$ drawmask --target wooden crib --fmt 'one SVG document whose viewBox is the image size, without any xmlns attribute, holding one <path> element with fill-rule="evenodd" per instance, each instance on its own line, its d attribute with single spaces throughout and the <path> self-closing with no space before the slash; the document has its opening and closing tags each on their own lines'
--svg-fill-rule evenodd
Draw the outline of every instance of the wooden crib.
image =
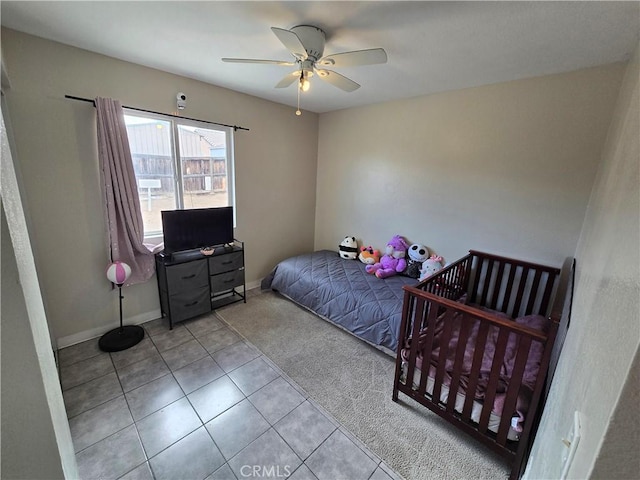
<svg viewBox="0 0 640 480">
<path fill-rule="evenodd" d="M 405 286 L 403 310 L 399 335 L 393 395 L 393 400 L 397 402 L 399 392 L 404 393 L 507 458 L 512 466 L 510 478 L 515 479 L 522 475 L 568 325 L 574 260 L 569 257 L 561 269 L 480 252 L 473 251 L 415 286 Z"/>
</svg>

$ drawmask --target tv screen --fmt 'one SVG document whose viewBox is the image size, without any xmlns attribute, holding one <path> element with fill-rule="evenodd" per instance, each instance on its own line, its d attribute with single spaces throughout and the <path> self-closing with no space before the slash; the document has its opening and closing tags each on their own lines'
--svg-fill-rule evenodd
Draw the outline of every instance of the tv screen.
<svg viewBox="0 0 640 480">
<path fill-rule="evenodd" d="M 233 242 L 234 238 L 233 231 L 233 207 L 223 207 L 180 210 L 161 211 L 164 240 L 164 249 L 165 253 L 171 254 L 176 252 L 206 247 L 217 246 Z"/>
</svg>

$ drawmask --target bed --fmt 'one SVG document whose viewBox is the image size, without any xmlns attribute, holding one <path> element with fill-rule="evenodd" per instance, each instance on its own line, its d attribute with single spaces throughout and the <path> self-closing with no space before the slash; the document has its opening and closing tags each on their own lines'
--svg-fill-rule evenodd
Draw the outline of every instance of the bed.
<svg viewBox="0 0 640 480">
<path fill-rule="evenodd" d="M 364 264 L 357 260 L 348 260 L 341 258 L 337 251 L 321 250 L 315 252 L 292 257 L 280 262 L 262 282 L 261 288 L 274 290 L 300 305 L 382 350 L 394 356 L 397 349 L 404 296 L 404 285 L 417 285 L 417 279 L 399 275 L 383 279 L 366 273 Z"/>
<path fill-rule="evenodd" d="M 399 401 L 399 392 L 410 397 L 507 458 L 511 465 L 510 479 L 519 478 L 522 474 L 568 326 L 574 263 L 572 258 L 567 259 L 561 269 L 472 250 L 464 257 L 417 284 L 404 286 L 404 301 L 397 348 L 393 401 Z"/>
</svg>

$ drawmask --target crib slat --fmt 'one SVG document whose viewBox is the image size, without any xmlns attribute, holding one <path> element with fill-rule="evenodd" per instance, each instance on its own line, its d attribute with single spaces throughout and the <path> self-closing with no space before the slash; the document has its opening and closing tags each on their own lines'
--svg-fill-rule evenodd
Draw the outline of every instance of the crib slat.
<svg viewBox="0 0 640 480">
<path fill-rule="evenodd" d="M 495 261 L 491 260 L 486 261 L 487 266 L 487 270 L 484 276 L 484 282 L 482 288 L 482 293 L 479 302 L 482 305 L 486 305 L 486 300 L 489 293 L 491 284 L 493 268 Z"/>
<path fill-rule="evenodd" d="M 546 285 L 542 301 L 540 308 L 539 314 L 544 316 L 548 315 L 549 311 L 549 304 L 553 289 L 555 281 L 555 276 L 557 276 L 558 272 L 547 272 L 546 279 Z"/>
<path fill-rule="evenodd" d="M 464 280 L 464 284 L 463 284 L 465 291 L 468 295 L 471 293 L 472 269 L 474 257 L 470 255 L 465 258 Z M 470 296 L 467 300 L 468 302 L 471 301 Z"/>
<path fill-rule="evenodd" d="M 411 340 L 409 359 L 409 365 L 410 367 L 407 373 L 406 385 L 411 387 L 413 382 L 414 370 L 411 366 L 415 366 L 419 342 L 419 336 L 424 314 L 425 300 L 421 298 L 418 298 L 416 304 L 415 317 L 413 322 Z"/>
<path fill-rule="evenodd" d="M 472 327 L 473 318 L 465 314 L 458 314 L 460 317 L 460 329 L 458 341 L 450 383 L 446 412 L 453 413 L 455 407 L 462 371 L 469 333 Z"/>
<path fill-rule="evenodd" d="M 529 290 L 530 294 L 529 295 L 529 301 L 526 308 L 525 315 L 529 315 L 533 310 L 536 299 L 538 295 L 538 290 L 540 282 L 541 274 L 541 270 L 536 270 L 532 287 Z"/>
<path fill-rule="evenodd" d="M 492 309 L 497 309 L 498 301 L 501 290 L 504 270 L 505 264 L 504 262 L 500 262 L 499 267 L 496 278 L 492 300 L 488 306 Z"/>
<path fill-rule="evenodd" d="M 459 297 L 459 293 L 461 289 L 461 283 L 460 285 L 461 278 L 461 274 L 462 266 L 458 265 L 455 269 L 452 270 L 452 275 L 450 293 L 450 298 L 455 300 Z"/>
<path fill-rule="evenodd" d="M 398 337 L 398 343 L 396 355 L 396 360 L 394 382 L 394 386 L 392 395 L 392 399 L 394 402 L 398 400 L 399 389 L 401 385 L 401 381 L 403 360 L 401 355 L 404 344 L 409 328 L 410 318 L 413 318 L 413 309 L 415 302 L 415 297 L 405 290 L 404 295 L 402 314 Z"/>
<path fill-rule="evenodd" d="M 468 280 L 470 273 L 471 257 L 467 257 L 464 263 L 458 267 L 458 277 L 455 282 L 459 285 L 458 292 L 457 291 L 458 296 L 466 293 L 468 284 Z"/>
<path fill-rule="evenodd" d="M 458 265 L 453 269 L 452 274 L 452 279 L 453 285 L 457 290 L 459 287 L 460 283 L 460 266 Z"/>
<path fill-rule="evenodd" d="M 433 304 L 429 310 L 427 326 L 424 335 L 424 345 L 421 349 L 423 353 L 423 356 L 421 368 L 421 377 L 418 392 L 422 396 L 426 395 L 426 388 L 431 362 L 431 358 L 430 353 L 433 348 L 433 342 L 436 330 L 438 328 L 437 321 L 438 308 Z M 408 366 L 413 370 L 415 369 L 415 363 Z M 408 385 L 412 387 L 412 383 Z"/>
<path fill-rule="evenodd" d="M 400 332 L 403 336 L 403 339 L 407 339 L 410 335 L 412 320 L 415 316 L 415 307 L 416 297 L 405 291 L 404 294 L 403 308 Z M 399 347 L 402 348 L 400 344 L 400 338 L 399 341 Z M 397 351 L 400 353 L 400 350 Z"/>
<path fill-rule="evenodd" d="M 440 335 L 440 344 L 439 342 L 440 349 L 438 359 L 433 391 L 432 396 L 432 400 L 437 404 L 439 404 L 442 385 L 445 372 L 447 353 L 453 327 L 453 321 L 454 309 L 447 309 L 443 321 L 444 327 Z"/>
<path fill-rule="evenodd" d="M 520 316 L 520 311 L 524 293 L 524 290 L 528 280 L 529 272 L 529 267 L 523 267 L 521 276 L 518 283 L 519 283 L 515 302 L 513 312 L 511 315 L 513 318 Z"/>
<path fill-rule="evenodd" d="M 452 279 L 452 270 L 448 270 L 445 275 L 444 277 L 444 281 L 440 285 L 441 290 L 439 294 L 439 295 L 444 297 L 446 298 L 450 298 L 450 287 Z"/>
<path fill-rule="evenodd" d="M 516 405 L 519 391 L 522 384 L 525 369 L 531 346 L 531 338 L 526 336 L 520 336 L 518 341 L 517 352 L 513 369 L 507 390 L 500 424 L 496 441 L 501 445 L 505 445 L 510 427 L 511 417 L 515 415 Z"/>
<path fill-rule="evenodd" d="M 509 308 L 511 303 L 511 294 L 516 272 L 517 266 L 510 263 L 509 266 L 509 273 L 503 303 L 504 305 L 502 309 L 504 312 L 513 317 L 515 316 Z"/>
<path fill-rule="evenodd" d="M 470 419 L 480 372 L 485 351 L 487 338 L 490 326 L 489 326 L 488 322 L 482 322 L 481 320 L 474 350 L 474 355 L 468 383 L 464 406 L 462 415 L 465 420 Z"/>
<path fill-rule="evenodd" d="M 479 423 L 478 430 L 484 434 L 487 432 L 489 418 L 492 410 L 501 370 L 509 334 L 507 329 L 502 328 L 499 333 L 493 358 L 490 374 Z"/>
<path fill-rule="evenodd" d="M 471 294 L 471 298 L 469 299 L 470 303 L 476 303 L 478 294 L 478 288 L 483 268 L 484 259 L 481 257 L 474 257 L 477 259 L 476 272 L 474 282 L 472 288 Z"/>
</svg>

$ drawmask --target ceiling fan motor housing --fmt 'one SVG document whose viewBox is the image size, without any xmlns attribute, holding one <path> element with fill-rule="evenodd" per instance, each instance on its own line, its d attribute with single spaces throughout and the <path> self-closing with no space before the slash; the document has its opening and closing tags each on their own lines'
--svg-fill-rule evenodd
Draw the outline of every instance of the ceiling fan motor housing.
<svg viewBox="0 0 640 480">
<path fill-rule="evenodd" d="M 226 62 L 272 64 L 286 66 L 297 66 L 296 71 L 286 75 L 281 81 L 276 84 L 276 88 L 285 88 L 290 86 L 298 79 L 298 85 L 305 92 L 308 88 L 308 79 L 315 73 L 328 83 L 346 92 L 353 92 L 361 86 L 352 80 L 334 71 L 316 67 L 344 67 L 379 64 L 387 62 L 386 52 L 381 48 L 376 48 L 343 52 L 337 53 L 323 57 L 326 38 L 324 30 L 312 25 L 299 25 L 288 30 L 277 27 L 270 27 L 283 45 L 295 58 L 295 62 L 272 60 L 222 58 Z"/>
<path fill-rule="evenodd" d="M 315 61 L 322 57 L 324 51 L 325 41 L 326 40 L 324 31 L 317 27 L 305 25 L 300 25 L 290 29 L 290 31 L 296 34 L 305 48 L 307 55 Z"/>
</svg>

